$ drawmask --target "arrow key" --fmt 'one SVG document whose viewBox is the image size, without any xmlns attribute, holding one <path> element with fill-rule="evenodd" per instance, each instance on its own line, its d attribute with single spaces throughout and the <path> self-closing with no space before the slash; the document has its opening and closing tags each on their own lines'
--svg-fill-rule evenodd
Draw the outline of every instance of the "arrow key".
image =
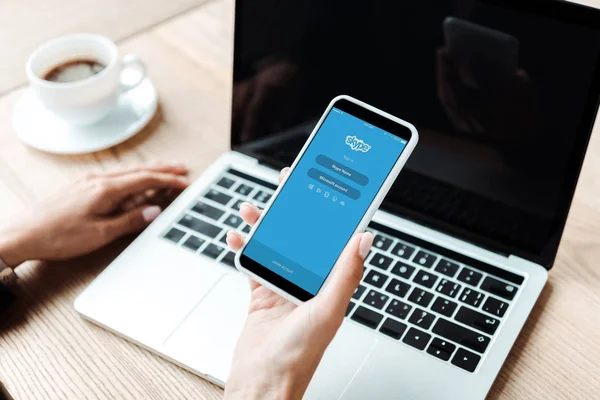
<svg viewBox="0 0 600 400">
<path fill-rule="evenodd" d="M 424 350 L 431 337 L 432 336 L 422 331 L 415 328 L 410 328 L 406 335 L 404 336 L 403 341 L 405 343 L 420 350 Z"/>
<path fill-rule="evenodd" d="M 456 346 L 442 339 L 438 338 L 434 338 L 427 350 L 428 353 L 432 355 L 445 361 L 449 360 L 452 354 L 456 348 Z"/>
<path fill-rule="evenodd" d="M 481 358 L 480 356 L 461 348 L 459 348 L 452 360 L 452 364 L 469 372 L 474 372 Z"/>
</svg>

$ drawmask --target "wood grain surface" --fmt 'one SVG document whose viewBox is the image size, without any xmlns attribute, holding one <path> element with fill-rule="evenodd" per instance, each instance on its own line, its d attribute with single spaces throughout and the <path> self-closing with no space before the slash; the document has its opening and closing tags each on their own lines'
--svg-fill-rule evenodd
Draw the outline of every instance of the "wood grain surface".
<svg viewBox="0 0 600 400">
<path fill-rule="evenodd" d="M 0 157 L 0 219 L 35 206 L 36 201 L 82 174 L 152 159 L 179 160 L 188 163 L 196 177 L 228 147 L 233 0 L 214 0 L 189 10 L 198 0 L 143 1 L 45 1 L 0 2 L 0 95 Z M 19 268 L 19 300 L 0 326 L 0 379 L 15 399 L 221 398 L 221 389 L 182 369 L 79 318 L 72 306 L 74 298 L 127 245 L 129 238 L 99 252 L 70 262 L 45 265 L 30 263 Z M 110 150 L 83 156 L 53 156 L 30 149 L 17 140 L 11 128 L 12 108 L 24 89 L 21 69 L 27 54 L 37 43 L 60 33 L 85 28 L 102 32 L 118 40 L 122 52 L 135 52 L 143 58 L 160 95 L 160 110 L 150 125 L 134 138 Z M 600 139 L 596 128 L 588 153 L 557 260 L 544 291 L 489 395 L 490 399 L 600 399 L 600 178 Z M 6 38 L 21 33 L 19 45 Z"/>
</svg>

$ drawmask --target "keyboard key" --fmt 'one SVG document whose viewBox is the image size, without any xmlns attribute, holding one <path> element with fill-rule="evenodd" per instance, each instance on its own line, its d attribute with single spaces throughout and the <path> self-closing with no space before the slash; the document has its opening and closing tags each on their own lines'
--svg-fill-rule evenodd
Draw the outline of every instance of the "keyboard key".
<svg viewBox="0 0 600 400">
<path fill-rule="evenodd" d="M 454 277 L 459 268 L 458 264 L 453 262 L 446 259 L 441 259 L 435 268 L 436 271 L 441 273 L 450 277 Z"/>
<path fill-rule="evenodd" d="M 490 338 L 484 335 L 480 334 L 442 318 L 439 318 L 431 331 L 436 334 L 456 343 L 457 343 L 477 352 L 484 353 L 490 341 Z"/>
<path fill-rule="evenodd" d="M 347 307 L 346 311 L 345 316 L 347 316 L 351 313 L 355 306 L 355 304 L 354 302 L 350 302 Z"/>
<path fill-rule="evenodd" d="M 415 256 L 413 260 L 413 262 L 428 268 L 432 266 L 435 262 L 437 258 L 437 257 L 424 251 L 419 251 Z"/>
<path fill-rule="evenodd" d="M 461 301 L 476 308 L 480 305 L 484 297 L 483 293 L 470 289 L 466 287 L 465 287 L 459 297 L 460 301 Z"/>
<path fill-rule="evenodd" d="M 409 305 L 397 300 L 393 299 L 392 300 L 389 305 L 385 311 L 390 314 L 400 319 L 405 319 L 408 315 L 413 306 Z"/>
<path fill-rule="evenodd" d="M 388 279 L 386 275 L 382 274 L 377 271 L 373 269 L 371 269 L 366 276 L 363 281 L 379 288 L 383 287 L 383 286 L 387 279 Z"/>
<path fill-rule="evenodd" d="M 378 268 L 385 270 L 387 270 L 390 266 L 393 260 L 389 257 L 377 252 L 374 252 L 374 256 L 370 259 L 369 264 Z"/>
<path fill-rule="evenodd" d="M 415 308 L 408 321 L 417 326 L 426 330 L 430 327 L 435 319 L 434 315 L 426 311 L 422 310 L 418 308 Z"/>
<path fill-rule="evenodd" d="M 400 277 L 404 278 L 408 280 L 414 271 L 415 267 L 398 262 L 397 262 L 392 269 L 392 273 Z"/>
<path fill-rule="evenodd" d="M 192 211 L 205 216 L 211 219 L 217 220 L 223 216 L 225 212 L 215 207 L 206 204 L 202 202 L 198 202 L 192 207 Z"/>
<path fill-rule="evenodd" d="M 234 263 L 235 257 L 235 253 L 231 251 L 229 251 L 221 260 L 222 263 L 231 267 L 235 268 L 235 261 Z"/>
<path fill-rule="evenodd" d="M 379 309 L 383 308 L 383 307 L 389 298 L 389 296 L 380 293 L 374 290 L 371 290 L 363 300 L 364 303 L 376 308 Z"/>
<path fill-rule="evenodd" d="M 362 295 L 365 292 L 366 288 L 365 286 L 359 284 L 357 288 L 356 288 L 352 297 L 353 298 L 359 300 Z"/>
<path fill-rule="evenodd" d="M 461 348 L 459 348 L 452 360 L 451 363 L 456 366 L 461 368 L 469 372 L 474 372 L 481 358 L 480 356 Z"/>
<path fill-rule="evenodd" d="M 412 247 L 408 245 L 402 243 L 398 243 L 394 248 L 392 251 L 392 253 L 404 259 L 408 260 L 413 253 L 415 249 Z"/>
<path fill-rule="evenodd" d="M 408 298 L 408 300 L 421 306 L 425 308 L 427 308 L 429 304 L 433 298 L 433 294 L 430 293 L 424 290 L 415 287 Z"/>
<path fill-rule="evenodd" d="M 382 325 L 379 330 L 380 332 L 397 340 L 401 338 L 403 334 L 407 327 L 406 324 L 400 322 L 390 318 L 387 318 Z"/>
<path fill-rule="evenodd" d="M 185 232 L 182 231 L 176 228 L 171 228 L 163 237 L 175 243 L 177 243 L 185 236 Z"/>
<path fill-rule="evenodd" d="M 371 310 L 366 308 L 360 305 L 353 314 L 351 318 L 353 320 L 364 325 L 373 329 L 377 328 L 377 327 L 383 318 L 383 315 Z"/>
<path fill-rule="evenodd" d="M 233 179 L 230 179 L 226 177 L 224 177 L 216 184 L 220 186 L 228 189 L 232 187 L 235 182 Z"/>
<path fill-rule="evenodd" d="M 487 277 L 482 283 L 480 288 L 491 293 L 508 300 L 512 300 L 517 292 L 517 287 L 511 284 L 505 283 L 491 277 Z"/>
<path fill-rule="evenodd" d="M 252 198 L 255 200 L 260 203 L 266 203 L 271 199 L 272 195 L 264 191 L 260 191 Z"/>
<path fill-rule="evenodd" d="M 490 335 L 493 335 L 496 331 L 499 325 L 500 321 L 494 318 L 485 315 L 479 312 L 470 309 L 465 307 L 461 307 L 455 317 L 455 320 L 462 323 L 466 325 L 477 329 L 481 331 Z"/>
<path fill-rule="evenodd" d="M 449 300 L 444 299 L 440 297 L 436 298 L 436 299 L 431 307 L 432 310 L 448 317 L 451 317 L 457 307 L 457 304 Z"/>
<path fill-rule="evenodd" d="M 235 201 L 235 203 L 230 207 L 233 209 L 239 211 L 240 209 L 241 204 L 245 202 L 244 200 L 239 199 Z"/>
<path fill-rule="evenodd" d="M 202 255 L 203 254 L 211 258 L 216 259 L 221 254 L 224 249 L 221 247 L 211 243 L 202 251 Z"/>
<path fill-rule="evenodd" d="M 249 234 L 251 230 L 251 227 L 250 226 L 246 224 L 242 229 L 242 233 L 243 232 L 247 234 Z"/>
<path fill-rule="evenodd" d="M 373 246 L 381 250 L 386 250 L 390 247 L 393 242 L 393 240 L 391 239 L 378 234 L 379 235 L 376 235 L 373 242 Z"/>
<path fill-rule="evenodd" d="M 477 286 L 482 277 L 482 274 L 465 267 L 466 268 L 463 268 L 458 276 L 458 280 L 469 284 L 475 286 Z"/>
<path fill-rule="evenodd" d="M 219 191 L 214 189 L 212 189 L 207 193 L 206 193 L 204 197 L 211 200 L 221 204 L 226 205 L 232 198 L 232 196 L 230 196 Z"/>
<path fill-rule="evenodd" d="M 452 354 L 456 348 L 456 346 L 450 343 L 439 338 L 434 338 L 428 348 L 426 352 L 436 357 L 445 361 L 449 360 Z"/>
<path fill-rule="evenodd" d="M 252 186 L 244 184 L 240 184 L 235 190 L 235 192 L 240 194 L 244 196 L 248 196 L 252 191 L 254 189 Z"/>
<path fill-rule="evenodd" d="M 491 314 L 495 315 L 501 318 L 503 317 L 508 307 L 508 303 L 506 303 L 491 297 L 488 297 L 487 301 L 484 304 L 482 309 L 487 312 Z"/>
<path fill-rule="evenodd" d="M 205 241 L 204 240 L 192 235 L 193 236 L 189 236 L 183 244 L 183 246 L 193 251 L 197 250 L 203 245 Z"/>
<path fill-rule="evenodd" d="M 225 231 L 221 238 L 220 237 L 219 242 L 224 243 L 226 245 L 227 245 L 227 241 L 226 240 L 227 236 L 227 232 Z"/>
<path fill-rule="evenodd" d="M 393 279 L 388 285 L 386 289 L 386 291 L 395 295 L 401 298 L 405 296 L 411 287 L 410 285 L 404 282 L 402 282 L 396 279 Z"/>
<path fill-rule="evenodd" d="M 225 220 L 224 219 L 223 223 L 233 228 L 237 228 L 241 225 L 243 221 L 241 217 L 237 215 L 231 214 L 229 214 Z"/>
<path fill-rule="evenodd" d="M 405 336 L 403 342 L 407 344 L 420 350 L 424 350 L 431 337 L 432 336 L 415 328 L 411 327 Z"/>
<path fill-rule="evenodd" d="M 222 230 L 221 228 L 213 225 L 209 223 L 186 214 L 181 219 L 178 223 L 180 225 L 212 238 L 216 238 Z"/>
<path fill-rule="evenodd" d="M 437 276 L 431 273 L 427 272 L 423 270 L 419 270 L 417 274 L 413 280 L 415 283 L 419 284 L 428 288 L 432 288 L 437 280 Z"/>
<path fill-rule="evenodd" d="M 436 291 L 452 298 L 454 298 L 458 293 L 460 291 L 461 285 L 458 284 L 447 280 L 448 279 L 442 279 L 438 286 L 437 285 Z"/>
</svg>

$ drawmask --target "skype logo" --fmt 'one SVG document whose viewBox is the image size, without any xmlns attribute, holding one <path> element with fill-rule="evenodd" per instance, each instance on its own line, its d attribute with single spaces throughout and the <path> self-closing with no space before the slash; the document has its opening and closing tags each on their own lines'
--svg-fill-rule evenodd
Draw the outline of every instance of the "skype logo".
<svg viewBox="0 0 600 400">
<path fill-rule="evenodd" d="M 363 140 L 359 139 L 355 136 L 347 136 L 345 142 L 350 148 L 354 151 L 368 152 L 371 148 L 371 145 L 367 144 Z"/>
</svg>

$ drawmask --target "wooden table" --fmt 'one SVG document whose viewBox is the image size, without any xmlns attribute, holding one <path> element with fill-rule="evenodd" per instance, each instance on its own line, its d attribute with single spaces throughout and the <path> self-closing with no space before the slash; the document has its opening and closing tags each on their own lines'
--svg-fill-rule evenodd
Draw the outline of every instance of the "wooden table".
<svg viewBox="0 0 600 400">
<path fill-rule="evenodd" d="M 63 0 L 0 2 L 0 218 L 24 211 L 42 197 L 84 173 L 106 169 L 119 164 L 132 164 L 151 159 L 180 160 L 192 167 L 192 175 L 198 176 L 228 146 L 233 0 L 128 0 L 81 0 L 74 2 Z M 80 318 L 73 309 L 73 300 L 128 242 L 124 240 L 94 254 L 70 262 L 47 265 L 28 264 L 19 269 L 19 300 L 0 327 L 0 379 L 15 399 L 144 398 L 220 398 L 221 389 L 182 369 Z M 40 42 L 62 33 L 82 30 L 98 32 L 117 40 L 123 52 L 135 52 L 144 59 L 161 98 L 160 111 L 149 126 L 133 139 L 112 149 L 85 156 L 53 156 L 30 149 L 17 140 L 11 128 L 12 108 L 26 86 L 23 67 L 27 54 Z M 600 173 L 600 139 L 597 132 L 592 140 L 555 267 L 551 272 L 549 282 L 490 393 L 490 399 L 598 398 L 600 394 Z"/>
</svg>

